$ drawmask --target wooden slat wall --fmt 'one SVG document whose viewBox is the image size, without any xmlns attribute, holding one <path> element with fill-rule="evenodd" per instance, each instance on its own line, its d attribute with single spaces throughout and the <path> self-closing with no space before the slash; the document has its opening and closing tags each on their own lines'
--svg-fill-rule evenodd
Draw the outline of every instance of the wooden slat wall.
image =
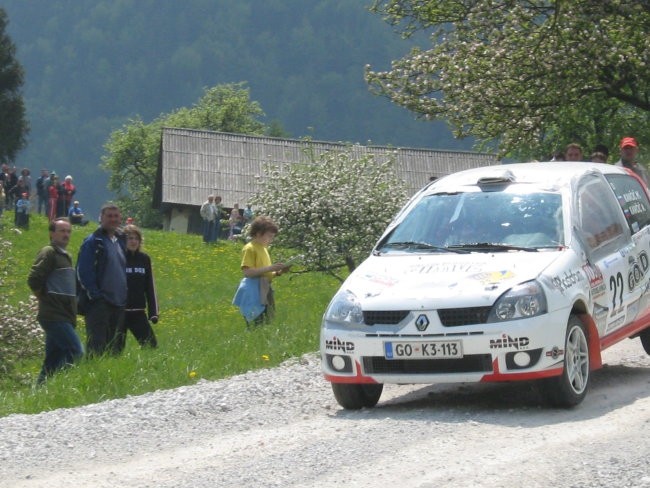
<svg viewBox="0 0 650 488">
<path fill-rule="evenodd" d="M 242 208 L 265 180 L 264 166 L 268 163 L 279 167 L 282 172 L 290 164 L 309 162 L 303 151 L 308 148 L 317 155 L 330 150 L 344 150 L 346 145 L 319 141 L 313 142 L 185 129 L 164 128 L 162 138 L 162 201 L 168 204 L 201 205 L 209 194 L 221 195 L 225 208 L 238 202 Z M 406 183 L 411 193 L 414 193 L 427 183 L 432 175 L 439 177 L 462 169 L 499 164 L 494 155 L 482 153 L 443 151 L 420 149 L 353 145 L 353 151 L 360 155 L 371 153 L 380 160 L 397 151 L 397 173 Z"/>
</svg>

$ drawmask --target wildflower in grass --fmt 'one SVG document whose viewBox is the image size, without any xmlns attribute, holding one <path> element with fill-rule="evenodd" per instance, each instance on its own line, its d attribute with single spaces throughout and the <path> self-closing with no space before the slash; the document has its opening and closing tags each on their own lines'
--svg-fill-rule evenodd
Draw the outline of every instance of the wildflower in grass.
<svg viewBox="0 0 650 488">
<path fill-rule="evenodd" d="M 197 374 L 197 372 L 193 370 L 188 373 L 189 378 L 193 379 L 196 378 Z"/>
<path fill-rule="evenodd" d="M 269 355 L 264 354 L 264 355 L 261 356 L 262 360 L 267 361 L 271 360 L 270 359 Z"/>
</svg>

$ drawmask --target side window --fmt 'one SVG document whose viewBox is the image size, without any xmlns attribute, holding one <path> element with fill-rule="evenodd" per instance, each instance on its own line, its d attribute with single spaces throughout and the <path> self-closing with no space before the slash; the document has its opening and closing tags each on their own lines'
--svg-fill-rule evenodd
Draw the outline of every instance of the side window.
<svg viewBox="0 0 650 488">
<path fill-rule="evenodd" d="M 642 229 L 650 224 L 650 202 L 645 191 L 639 181 L 632 177 L 627 175 L 607 175 L 606 178 L 615 194 L 621 207 L 630 230 L 633 234 L 638 232 Z"/>
<path fill-rule="evenodd" d="M 626 224 L 619 210 L 617 201 L 607 183 L 597 176 L 591 175 L 582 179 L 579 185 L 577 195 L 577 206 L 578 228 L 583 240 L 596 259 L 615 251 L 627 241 Z"/>
</svg>

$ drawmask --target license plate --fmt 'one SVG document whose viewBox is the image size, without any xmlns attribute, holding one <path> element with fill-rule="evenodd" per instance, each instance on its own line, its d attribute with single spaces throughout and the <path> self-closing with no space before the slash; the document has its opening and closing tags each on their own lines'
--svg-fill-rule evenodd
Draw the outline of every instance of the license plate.
<svg viewBox="0 0 650 488">
<path fill-rule="evenodd" d="M 438 359 L 463 358 L 462 345 L 461 341 L 440 341 L 418 342 L 384 342 L 385 359 Z"/>
</svg>

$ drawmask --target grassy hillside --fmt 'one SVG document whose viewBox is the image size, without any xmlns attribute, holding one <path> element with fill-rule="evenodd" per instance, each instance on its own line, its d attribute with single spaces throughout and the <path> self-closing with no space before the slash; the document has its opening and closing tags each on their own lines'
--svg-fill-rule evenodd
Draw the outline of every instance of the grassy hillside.
<svg viewBox="0 0 650 488">
<path fill-rule="evenodd" d="M 317 350 L 320 320 L 326 305 L 340 283 L 325 275 L 292 273 L 274 280 L 278 315 L 273 323 L 252 331 L 246 331 L 244 319 L 230 302 L 240 279 L 240 243 L 222 242 L 215 246 L 205 246 L 199 236 L 144 230 L 144 250 L 152 256 L 161 311 L 160 322 L 154 326 L 160 346 L 155 350 L 141 350 L 133 338 L 129 336 L 125 353 L 121 357 L 85 360 L 77 366 L 52 377 L 44 387 L 37 388 L 33 386 L 42 361 L 42 355 L 19 366 L 20 371 L 27 374 L 30 379 L 26 385 L 0 378 L 0 416 L 16 413 L 31 413 L 63 407 L 70 407 L 194 383 L 201 379 L 214 380 L 254 369 L 274 366 L 286 359 Z M 1 219 L 0 237 L 13 242 L 10 254 L 11 272 L 5 279 L 1 292 L 8 296 L 11 303 L 28 300 L 30 293 L 25 281 L 36 252 L 48 242 L 47 223 L 42 216 L 32 216 L 31 229 L 20 234 L 12 230 L 13 213 L 6 213 Z M 84 228 L 74 227 L 71 243 L 68 248 L 75 258 L 83 238 L 94 229 L 89 226 Z M 85 343 L 83 318 L 80 317 L 77 329 Z M 271 249 L 273 260 L 281 259 L 281 249 Z"/>
</svg>

